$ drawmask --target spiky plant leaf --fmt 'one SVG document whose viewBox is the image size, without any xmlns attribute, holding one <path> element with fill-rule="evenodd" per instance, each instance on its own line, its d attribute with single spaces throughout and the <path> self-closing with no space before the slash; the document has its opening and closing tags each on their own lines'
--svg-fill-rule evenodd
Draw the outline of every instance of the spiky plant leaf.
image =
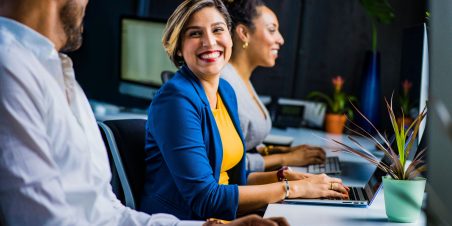
<svg viewBox="0 0 452 226">
<path fill-rule="evenodd" d="M 358 129 L 348 128 L 353 134 L 364 138 L 374 144 L 379 150 L 383 151 L 385 155 L 389 157 L 390 161 L 390 165 L 385 164 L 376 157 L 356 139 L 351 136 L 348 137 L 352 143 L 356 145 L 358 149 L 352 148 L 352 147 L 334 139 L 331 140 L 343 148 L 338 150 L 358 155 L 376 166 L 386 172 L 394 179 L 399 180 L 410 180 L 415 178 L 422 172 L 426 170 L 425 162 L 421 160 L 426 148 L 417 153 L 410 165 L 406 166 L 406 157 L 409 155 L 418 134 L 421 121 L 426 117 L 427 111 L 425 107 L 407 128 L 406 130 L 403 121 L 401 126 L 397 124 L 392 105 L 392 95 L 389 103 L 385 97 L 385 103 L 391 123 L 393 131 L 395 135 L 395 140 L 397 151 L 393 150 L 392 146 L 386 134 L 382 135 L 379 131 L 364 115 L 355 105 L 351 104 L 356 111 L 375 130 L 376 135 L 372 135 L 369 131 L 365 130 L 361 127 L 349 119 L 350 123 Z"/>
</svg>

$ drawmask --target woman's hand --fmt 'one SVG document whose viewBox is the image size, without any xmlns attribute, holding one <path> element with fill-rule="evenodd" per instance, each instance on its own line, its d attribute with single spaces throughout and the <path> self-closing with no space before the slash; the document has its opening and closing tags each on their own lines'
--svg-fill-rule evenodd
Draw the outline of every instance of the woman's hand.
<svg viewBox="0 0 452 226">
<path fill-rule="evenodd" d="M 283 154 L 283 165 L 296 166 L 303 166 L 313 164 L 320 164 L 325 162 L 325 158 L 326 158 L 325 152 L 322 148 L 313 146 L 305 145 L 298 145 L 300 146 L 291 147 L 289 152 Z"/>
<path fill-rule="evenodd" d="M 249 215 L 235 220 L 228 223 L 227 224 L 231 226 L 287 226 L 289 225 L 286 219 L 282 217 L 276 217 L 264 219 L 256 215 Z M 226 224 L 219 220 L 214 220 L 210 221 L 210 220 L 203 224 L 203 226 L 215 226 L 224 224 Z"/>
<path fill-rule="evenodd" d="M 316 176 L 314 174 L 298 172 L 291 170 L 289 166 L 289 170 L 287 170 L 283 171 L 284 176 L 287 180 L 291 181 L 300 180 L 308 178 L 312 176 Z"/>
<path fill-rule="evenodd" d="M 318 175 L 312 175 L 304 179 L 290 182 L 290 193 L 289 198 L 332 198 L 349 199 L 348 194 L 349 188 L 343 185 L 341 179 L 330 177 L 324 174 Z"/>
</svg>

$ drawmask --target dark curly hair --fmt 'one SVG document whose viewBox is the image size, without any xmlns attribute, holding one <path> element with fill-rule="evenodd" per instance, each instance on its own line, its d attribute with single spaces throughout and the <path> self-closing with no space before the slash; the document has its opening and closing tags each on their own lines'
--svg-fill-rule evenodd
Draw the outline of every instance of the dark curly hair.
<svg viewBox="0 0 452 226">
<path fill-rule="evenodd" d="M 242 24 L 254 31 L 255 27 L 252 20 L 260 15 L 256 9 L 261 6 L 265 6 L 265 3 L 261 0 L 223 0 L 224 3 L 231 17 L 232 23 L 232 30 L 234 30 L 238 24 Z M 232 31 L 232 36 L 234 33 Z"/>
</svg>

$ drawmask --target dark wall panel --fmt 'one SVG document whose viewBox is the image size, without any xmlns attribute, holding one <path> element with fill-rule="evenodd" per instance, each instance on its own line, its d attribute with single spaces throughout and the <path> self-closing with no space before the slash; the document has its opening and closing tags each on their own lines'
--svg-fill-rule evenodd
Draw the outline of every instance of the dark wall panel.
<svg viewBox="0 0 452 226">
<path fill-rule="evenodd" d="M 97 0 L 89 2 L 85 18 L 85 27 L 83 36 L 84 40 L 81 49 L 71 54 L 70 54 L 73 59 L 77 79 L 86 93 L 88 97 L 120 105 L 132 105 L 144 107 L 149 104 L 147 101 L 130 98 L 120 94 L 118 90 L 119 79 L 119 42 L 120 16 L 124 14 L 129 15 L 135 15 L 136 9 L 135 1 L 109 0 Z"/>
<path fill-rule="evenodd" d="M 327 92 L 331 92 L 331 77 L 336 74 L 341 75 L 346 79 L 345 90 L 356 95 L 360 93 L 361 76 L 364 60 L 365 51 L 371 48 L 371 27 L 369 19 L 359 2 L 355 0 L 345 0 L 341 1 L 329 0 L 305 0 L 302 15 L 302 32 L 300 36 L 299 60 L 298 64 L 300 68 L 295 76 L 297 87 L 294 91 L 294 97 L 303 98 L 312 90 L 321 90 Z M 394 22 L 388 25 L 378 25 L 378 48 L 381 54 L 381 69 L 382 95 L 389 96 L 394 89 L 398 88 L 399 84 L 401 53 L 402 32 L 404 28 L 423 21 L 423 14 L 424 6 L 422 1 L 400 0 L 402 1 L 389 1 L 395 10 L 396 18 Z"/>
<path fill-rule="evenodd" d="M 311 90 L 319 90 L 329 92 L 331 88 L 330 80 L 333 75 L 340 74 L 346 78 L 345 91 L 359 95 L 362 66 L 365 51 L 370 48 L 370 23 L 358 0 L 265 0 L 268 6 L 276 12 L 280 22 L 280 29 L 285 39 L 285 44 L 280 51 L 280 56 L 274 68 L 258 68 L 253 75 L 252 80 L 259 94 L 265 95 L 304 98 Z M 148 105 L 148 101 L 139 100 L 122 95 L 118 93 L 119 33 L 119 19 L 121 15 L 136 15 L 138 1 L 104 0 L 90 1 L 87 10 L 83 45 L 80 50 L 72 54 L 78 80 L 89 97 L 122 105 L 130 105 L 144 107 Z M 424 6 L 423 1 L 401 0 L 389 0 L 396 12 L 396 19 L 391 25 L 379 25 L 379 49 L 382 55 L 381 64 L 381 78 L 383 85 L 383 95 L 389 96 L 393 90 L 399 88 L 400 75 L 402 28 L 423 22 Z M 166 19 L 182 0 L 170 0 L 168 1 L 149 1 L 149 16 Z"/>
</svg>

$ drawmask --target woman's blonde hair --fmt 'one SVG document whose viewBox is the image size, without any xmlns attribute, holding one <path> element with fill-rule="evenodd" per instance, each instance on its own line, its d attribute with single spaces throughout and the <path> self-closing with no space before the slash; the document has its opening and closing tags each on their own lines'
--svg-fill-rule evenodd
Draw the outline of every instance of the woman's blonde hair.
<svg viewBox="0 0 452 226">
<path fill-rule="evenodd" d="M 209 7 L 213 7 L 217 9 L 220 14 L 222 14 L 229 30 L 231 29 L 231 20 L 228 12 L 226 8 L 221 0 L 186 0 L 180 4 L 172 14 L 168 20 L 166 25 L 162 39 L 162 43 L 170 59 L 175 65 L 176 67 L 180 67 L 184 62 L 183 58 L 177 54 L 181 51 L 182 38 L 184 31 L 185 26 L 188 21 L 193 14 L 204 8 Z"/>
</svg>

